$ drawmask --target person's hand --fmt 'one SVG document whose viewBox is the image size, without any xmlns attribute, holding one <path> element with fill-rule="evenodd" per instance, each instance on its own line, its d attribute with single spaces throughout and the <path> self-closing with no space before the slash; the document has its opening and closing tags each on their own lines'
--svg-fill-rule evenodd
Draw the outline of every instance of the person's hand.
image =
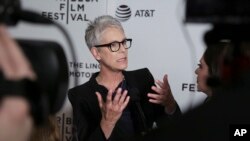
<svg viewBox="0 0 250 141">
<path fill-rule="evenodd" d="M 31 65 L 25 56 L 16 42 L 11 38 L 9 34 L 6 30 L 6 28 L 4 25 L 0 25 L 0 70 L 3 74 L 6 79 L 11 80 L 20 80 L 24 78 L 27 78 L 31 80 L 35 80 L 36 78 L 36 76 L 32 69 Z"/>
<path fill-rule="evenodd" d="M 117 93 L 116 93 L 114 98 L 112 101 L 112 94 L 113 94 L 112 90 L 109 90 L 107 95 L 106 102 L 104 102 L 102 98 L 100 93 L 98 92 L 96 92 L 97 98 L 98 98 L 99 106 L 101 110 L 103 119 L 111 124 L 115 124 L 121 116 L 121 115 L 123 111 L 127 105 L 129 101 L 129 96 L 127 96 L 127 90 L 125 90 L 122 94 L 122 92 L 121 88 L 118 88 Z"/>
<path fill-rule="evenodd" d="M 29 114 L 29 107 L 28 102 L 24 99 L 20 97 L 14 96 L 13 97 L 9 96 L 2 99 L 0 107 L 0 141 L 26 141 L 28 140 L 31 133 L 33 122 L 31 117 Z"/>
<path fill-rule="evenodd" d="M 0 101 L 0 141 L 26 141 L 29 139 L 30 133 L 32 129 L 33 122 L 29 113 L 29 105 L 27 101 L 23 98 L 16 96 L 12 96 L 7 94 L 7 96 L 3 97 Z M 31 80 L 35 80 L 36 76 L 29 62 L 16 42 L 12 39 L 7 31 L 5 26 L 0 24 L 0 71 L 5 79 L 12 81 L 17 81 L 26 78 Z"/>
<path fill-rule="evenodd" d="M 127 96 L 127 90 L 125 90 L 122 94 L 122 89 L 120 88 L 118 88 L 117 92 L 115 95 L 114 99 L 112 101 L 112 97 L 113 91 L 111 90 L 109 90 L 107 95 L 106 102 L 104 102 L 100 93 L 98 92 L 96 92 L 97 97 L 102 114 L 102 119 L 100 124 L 104 133 L 106 138 L 109 138 L 116 123 L 120 118 L 124 109 L 125 109 L 129 101 L 130 98 L 131 97 Z"/>
<path fill-rule="evenodd" d="M 149 102 L 157 104 L 160 104 L 164 106 L 165 107 L 165 111 L 169 114 L 172 114 L 176 109 L 176 102 L 172 94 L 170 86 L 168 82 L 168 78 L 167 73 L 165 76 L 164 74 L 163 82 L 159 81 L 161 80 L 156 80 L 156 84 L 160 87 L 152 86 L 151 88 L 153 91 L 157 93 L 157 94 L 152 93 L 148 93 L 149 101 Z"/>
</svg>

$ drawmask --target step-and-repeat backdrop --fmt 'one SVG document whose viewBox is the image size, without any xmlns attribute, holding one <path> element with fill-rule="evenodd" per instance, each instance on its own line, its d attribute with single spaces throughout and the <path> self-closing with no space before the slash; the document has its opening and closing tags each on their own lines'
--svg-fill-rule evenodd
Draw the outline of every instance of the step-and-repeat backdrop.
<svg viewBox="0 0 250 141">
<path fill-rule="evenodd" d="M 121 21 L 126 33 L 127 37 L 132 38 L 133 42 L 132 46 L 129 50 L 129 66 L 127 70 L 131 70 L 148 67 L 155 79 L 162 79 L 164 74 L 168 74 L 171 88 L 175 98 L 184 113 L 189 109 L 194 107 L 205 99 L 205 94 L 196 91 L 196 76 L 194 72 L 205 48 L 203 41 L 203 36 L 204 32 L 210 29 L 210 25 L 189 24 L 184 24 L 185 0 L 21 0 L 22 8 L 36 11 L 41 15 L 59 23 L 66 29 L 73 43 L 76 52 L 77 60 L 73 61 L 66 38 L 59 29 L 52 25 L 37 25 L 21 22 L 15 27 L 11 27 L 11 34 L 15 37 L 19 38 L 32 39 L 53 40 L 61 44 L 66 54 L 68 60 L 70 84 L 69 82 L 69 88 L 75 87 L 74 79 L 79 79 L 79 84 L 86 82 L 91 77 L 92 73 L 99 70 L 99 65 L 93 58 L 84 41 L 85 31 L 89 20 L 93 20 L 95 17 L 106 14 L 112 15 Z M 70 141 L 72 138 L 72 108 L 67 98 L 64 105 L 61 110 L 57 115 L 58 123 L 62 137 L 62 141 Z"/>
</svg>

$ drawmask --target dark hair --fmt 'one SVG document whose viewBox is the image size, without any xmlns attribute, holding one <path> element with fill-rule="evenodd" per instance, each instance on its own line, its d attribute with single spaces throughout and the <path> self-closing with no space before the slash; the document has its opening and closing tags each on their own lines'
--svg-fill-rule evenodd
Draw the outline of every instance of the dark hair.
<svg viewBox="0 0 250 141">
<path fill-rule="evenodd" d="M 217 44 L 215 44 L 208 46 L 204 53 L 204 59 L 206 63 L 208 66 L 209 70 L 209 74 L 212 75 L 218 75 L 219 71 L 220 64 L 219 64 L 222 58 L 222 57 L 227 54 L 225 54 L 229 47 L 229 43 L 226 41 L 222 41 Z"/>
<path fill-rule="evenodd" d="M 250 38 L 249 34 L 250 32 L 250 28 L 247 24 L 245 25 L 214 25 L 213 29 L 207 32 L 204 36 L 204 41 L 207 47 L 204 55 L 204 59 L 207 64 L 209 68 L 209 74 L 211 75 L 211 79 L 208 79 L 208 86 L 215 86 L 213 85 L 219 86 L 223 85 L 232 86 L 240 80 L 243 75 L 250 75 Z"/>
<path fill-rule="evenodd" d="M 221 68 L 224 63 L 226 63 L 225 60 L 226 62 L 225 58 L 229 58 L 227 57 L 232 55 L 229 54 L 232 54 L 233 50 L 232 44 L 231 44 L 230 40 L 224 39 L 216 43 L 210 44 L 207 45 L 207 48 L 204 53 L 204 60 L 208 67 L 209 71 L 209 77 L 207 81 L 208 85 L 212 87 L 216 87 L 220 85 L 221 82 L 222 68 Z"/>
</svg>

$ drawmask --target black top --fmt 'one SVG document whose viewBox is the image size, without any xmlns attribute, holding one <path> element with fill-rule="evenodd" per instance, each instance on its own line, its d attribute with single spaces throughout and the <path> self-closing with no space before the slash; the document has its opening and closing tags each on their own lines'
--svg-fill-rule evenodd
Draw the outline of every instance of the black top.
<svg viewBox="0 0 250 141">
<path fill-rule="evenodd" d="M 157 104 L 153 104 L 148 101 L 147 93 L 152 92 L 151 88 L 154 84 L 154 80 L 152 75 L 147 68 L 133 71 L 123 71 L 127 91 L 131 98 L 129 103 L 127 107 L 124 111 L 121 118 L 118 121 L 108 141 L 114 141 L 126 138 L 130 136 L 134 133 L 140 133 L 145 132 L 151 129 L 155 121 L 158 127 L 164 123 L 158 123 L 171 119 L 164 111 L 164 107 Z M 104 86 L 98 85 L 95 78 L 97 77 L 98 73 L 94 73 L 88 82 L 76 87 L 69 90 L 68 96 L 73 108 L 73 122 L 77 132 L 76 132 L 78 139 L 74 138 L 75 141 L 102 141 L 106 140 L 100 126 L 101 117 L 102 117 L 97 98 L 95 94 L 96 90 L 100 92 L 105 102 L 108 91 Z M 180 116 L 180 111 L 179 106 L 175 113 L 171 117 Z M 128 125 L 131 124 L 131 119 L 132 121 L 133 127 L 129 127 Z"/>
</svg>

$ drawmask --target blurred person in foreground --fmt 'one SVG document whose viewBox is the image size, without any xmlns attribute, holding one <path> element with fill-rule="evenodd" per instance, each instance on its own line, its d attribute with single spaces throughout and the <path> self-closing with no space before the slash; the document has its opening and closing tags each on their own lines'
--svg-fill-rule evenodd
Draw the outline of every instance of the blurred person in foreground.
<svg viewBox="0 0 250 141">
<path fill-rule="evenodd" d="M 250 57 L 250 39 L 248 35 L 250 30 L 247 26 L 238 27 L 224 25 L 216 27 L 205 35 L 205 38 L 207 46 L 207 50 L 215 50 L 219 47 L 223 47 L 225 45 L 220 43 L 222 39 L 227 41 L 226 49 L 222 52 L 220 56 L 216 61 L 218 68 L 217 77 L 208 77 L 207 83 L 212 89 L 212 98 L 209 102 L 198 107 L 182 116 L 181 119 L 176 122 L 169 124 L 164 128 L 157 129 L 143 136 L 134 140 L 152 141 L 150 140 L 159 141 L 166 139 L 171 140 L 180 140 L 207 141 L 216 140 L 227 141 L 232 138 L 234 138 L 235 125 L 241 125 L 243 128 L 250 125 L 250 114 L 249 110 L 250 104 L 249 102 L 250 98 Z"/>
<path fill-rule="evenodd" d="M 0 141 L 25 141 L 29 140 L 31 132 L 33 125 L 33 121 L 30 114 L 30 106 L 26 99 L 20 96 L 16 96 L 11 94 L 1 94 L 0 101 Z M 7 31 L 7 29 L 4 25 L 0 25 L 0 74 L 2 78 L 3 76 L 6 80 L 13 81 L 18 81 L 24 79 L 29 79 L 32 81 L 36 80 L 36 75 L 32 69 L 31 65 L 19 47 L 13 39 L 12 39 Z"/>
<path fill-rule="evenodd" d="M 46 117 L 47 121 L 40 125 L 35 125 L 33 117 L 31 115 L 31 106 L 29 101 L 18 93 L 19 91 L 12 88 L 14 93 L 1 93 L 0 98 L 0 141 L 59 141 L 59 131 L 54 116 Z M 9 81 L 8 84 L 17 82 L 18 83 L 22 81 L 27 79 L 31 81 L 36 81 L 37 77 L 32 68 L 32 66 L 22 51 L 20 47 L 14 39 L 12 39 L 10 35 L 7 31 L 7 27 L 0 25 L 0 77 L 5 78 L 0 80 L 5 80 Z M 0 88 L 1 92 L 5 90 L 2 87 L 6 86 L 5 81 L 0 83 Z"/>
<path fill-rule="evenodd" d="M 196 68 L 195 73 L 197 76 L 197 91 L 202 92 L 207 95 L 207 98 L 205 99 L 205 103 L 211 100 L 213 93 L 213 89 L 214 89 L 220 85 L 219 80 L 221 66 L 221 62 L 220 62 L 224 54 L 231 51 L 229 50 L 232 49 L 228 46 L 230 46 L 229 40 L 222 40 L 218 42 L 218 44 L 212 46 L 206 49 L 201 58 L 198 65 L 197 70 Z"/>
<path fill-rule="evenodd" d="M 132 39 L 126 37 L 124 30 L 120 22 L 111 16 L 105 15 L 96 18 L 93 22 L 90 23 L 86 30 L 85 39 L 88 47 L 94 57 L 100 63 L 100 71 L 94 74 L 93 75 L 88 82 L 69 90 L 69 99 L 73 108 L 73 116 L 74 126 L 77 136 L 74 140 L 81 141 L 105 141 L 103 140 L 115 141 L 136 135 L 140 133 L 144 134 L 156 126 L 161 126 L 161 121 L 170 120 L 180 116 L 180 110 L 170 90 L 168 84 L 167 76 L 164 76 L 163 82 L 158 80 L 156 84 L 160 86 L 156 88 L 154 78 L 147 68 L 131 71 L 125 71 L 128 65 L 128 50 L 132 45 Z"/>
</svg>

